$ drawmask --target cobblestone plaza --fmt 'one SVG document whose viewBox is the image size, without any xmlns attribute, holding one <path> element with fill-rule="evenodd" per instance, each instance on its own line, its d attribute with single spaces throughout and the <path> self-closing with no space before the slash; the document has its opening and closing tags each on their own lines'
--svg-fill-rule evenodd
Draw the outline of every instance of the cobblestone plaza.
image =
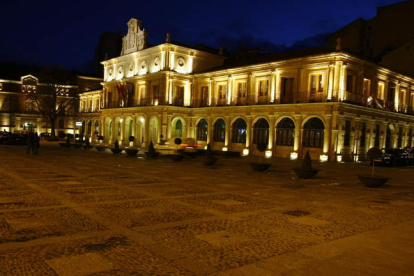
<svg viewBox="0 0 414 276">
<path fill-rule="evenodd" d="M 26 147 L 0 146 L 0 275 L 96 275 L 375 275 L 412 275 L 414 270 L 414 166 L 377 168 L 378 173 L 393 178 L 382 188 L 368 188 L 359 183 L 357 174 L 371 172 L 367 163 L 314 163 L 321 170 L 316 178 L 308 180 L 296 180 L 291 171 L 300 162 L 276 158 L 267 160 L 274 165 L 267 173 L 253 172 L 248 163 L 257 161 L 258 157 L 220 158 L 215 168 L 203 167 L 203 157 L 176 162 L 163 158 L 148 160 L 92 150 L 68 149 L 45 143 L 40 149 L 38 156 L 26 155 Z"/>
</svg>

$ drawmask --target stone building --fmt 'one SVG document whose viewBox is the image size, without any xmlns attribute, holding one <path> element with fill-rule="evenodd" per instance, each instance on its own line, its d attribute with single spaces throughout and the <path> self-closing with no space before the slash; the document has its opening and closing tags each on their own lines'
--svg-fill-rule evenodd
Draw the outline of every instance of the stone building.
<svg viewBox="0 0 414 276">
<path fill-rule="evenodd" d="M 12 132 L 19 132 L 34 131 L 39 133 L 50 133 L 51 129 L 50 122 L 41 115 L 37 107 L 34 99 L 34 95 L 42 95 L 50 84 L 41 83 L 37 77 L 32 75 L 26 75 L 17 80 L 8 80 L 0 79 L 0 129 Z M 61 133 L 73 132 L 74 118 L 63 112 L 56 121 L 56 134 Z M 77 85 L 60 85 L 55 87 L 57 89 L 58 98 L 57 103 L 68 97 L 76 97 L 77 89 Z"/>
<path fill-rule="evenodd" d="M 313 158 L 323 160 L 355 160 L 364 158 L 369 147 L 413 147 L 414 111 L 414 78 L 389 69 L 374 62 L 343 51 L 337 43 L 336 50 L 318 49 L 262 56 L 228 63 L 221 52 L 185 46 L 171 41 L 169 34 L 165 43 L 146 48 L 146 34 L 141 28 L 141 22 L 132 18 L 128 23 L 128 34 L 123 39 L 122 55 L 102 62 L 104 69 L 103 89 L 82 93 L 80 97 L 80 117 L 89 127 L 88 135 L 95 139 L 98 133 L 103 136 L 105 143 L 114 143 L 115 139 L 128 145 L 128 136 L 134 136 L 136 146 L 147 147 L 150 141 L 159 142 L 161 134 L 164 138 L 175 137 L 192 137 L 201 147 L 209 142 L 214 150 L 237 151 L 243 154 L 257 154 L 256 145 L 259 141 L 268 144 L 266 155 L 287 158 L 302 158 L 308 149 Z"/>
</svg>

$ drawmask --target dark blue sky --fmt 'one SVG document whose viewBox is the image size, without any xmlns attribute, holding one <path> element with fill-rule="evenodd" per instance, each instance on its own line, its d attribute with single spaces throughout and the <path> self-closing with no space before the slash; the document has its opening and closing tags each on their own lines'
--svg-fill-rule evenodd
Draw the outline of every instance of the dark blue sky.
<svg viewBox="0 0 414 276">
<path fill-rule="evenodd" d="M 103 1 L 39 1 L 11 0 L 0 3 L 0 60 L 42 64 L 61 64 L 69 68 L 79 68 L 94 57 L 94 47 L 98 44 L 99 35 L 104 31 L 114 31 L 121 30 L 125 35 L 127 28 L 126 23 L 132 17 L 143 20 L 143 27 L 149 32 L 149 43 L 154 44 L 165 42 L 165 33 L 170 32 L 173 40 L 193 45 L 199 43 L 217 47 L 222 46 L 233 47 L 241 43 L 256 44 L 268 50 L 282 49 L 297 42 L 319 34 L 331 32 L 360 17 L 368 19 L 376 15 L 376 7 L 401 2 L 401 0 L 338 0 L 245 1 L 194 1 Z"/>
</svg>

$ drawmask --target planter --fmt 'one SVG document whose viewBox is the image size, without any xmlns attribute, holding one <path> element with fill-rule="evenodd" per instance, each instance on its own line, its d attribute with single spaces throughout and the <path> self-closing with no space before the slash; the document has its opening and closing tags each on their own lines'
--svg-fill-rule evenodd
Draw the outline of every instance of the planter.
<svg viewBox="0 0 414 276">
<path fill-rule="evenodd" d="M 299 179 L 307 179 L 311 178 L 317 174 L 319 170 L 315 169 L 310 169 L 294 168 L 294 170 L 297 175 Z"/>
<path fill-rule="evenodd" d="M 211 166 L 215 164 L 218 159 L 215 157 L 208 157 L 204 163 L 205 166 Z"/>
<path fill-rule="evenodd" d="M 367 187 L 371 187 L 375 188 L 376 187 L 380 187 L 384 185 L 389 179 L 388 177 L 379 176 L 363 175 L 358 175 L 360 181 Z"/>
<path fill-rule="evenodd" d="M 82 147 L 82 143 L 75 143 L 71 145 L 73 146 L 73 147 L 77 149 L 81 148 Z"/>
<path fill-rule="evenodd" d="M 108 147 L 106 146 L 96 146 L 96 148 L 97 150 L 102 152 L 106 150 Z"/>
<path fill-rule="evenodd" d="M 125 153 L 126 152 L 128 156 L 136 156 L 138 154 L 139 150 L 140 149 L 125 149 Z"/>
<path fill-rule="evenodd" d="M 112 148 L 109 150 L 111 150 L 113 154 L 117 154 L 121 153 L 123 149 L 117 148 Z"/>
<path fill-rule="evenodd" d="M 170 156 L 169 154 L 169 158 L 173 161 L 176 162 L 182 161 L 184 157 L 184 155 L 175 154 L 171 154 Z"/>
<path fill-rule="evenodd" d="M 250 163 L 251 166 L 254 171 L 263 172 L 263 171 L 267 171 L 271 165 L 272 164 L 268 164 L 264 163 L 265 164 L 257 163 Z"/>
</svg>

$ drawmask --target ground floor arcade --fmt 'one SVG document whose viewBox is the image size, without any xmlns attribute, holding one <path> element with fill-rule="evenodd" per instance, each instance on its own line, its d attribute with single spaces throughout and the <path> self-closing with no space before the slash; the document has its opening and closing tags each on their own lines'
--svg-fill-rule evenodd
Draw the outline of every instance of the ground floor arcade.
<svg viewBox="0 0 414 276">
<path fill-rule="evenodd" d="M 316 103 L 307 105 L 301 104 L 250 106 L 235 106 L 208 108 L 188 108 L 169 106 L 159 106 L 110 109 L 104 109 L 101 113 L 85 114 L 81 119 L 84 127 L 79 131 L 93 140 L 97 140 L 98 136 L 103 136 L 103 143 L 111 144 L 117 140 L 124 145 L 134 145 L 140 147 L 148 147 L 150 141 L 157 143 L 162 139 L 167 139 L 171 137 L 185 137 L 194 138 L 198 144 L 202 147 L 210 143 L 213 150 L 234 151 L 240 152 L 244 155 L 257 155 L 256 143 L 263 142 L 268 145 L 266 153 L 267 157 L 302 158 L 308 149 L 311 154 L 312 158 L 331 161 L 340 160 L 348 161 L 364 159 L 368 149 L 375 146 L 382 148 L 387 147 L 400 148 L 413 146 L 414 117 L 407 115 L 381 110 L 372 109 L 343 103 Z M 134 137 L 134 142 L 130 142 L 130 136 Z"/>
</svg>

